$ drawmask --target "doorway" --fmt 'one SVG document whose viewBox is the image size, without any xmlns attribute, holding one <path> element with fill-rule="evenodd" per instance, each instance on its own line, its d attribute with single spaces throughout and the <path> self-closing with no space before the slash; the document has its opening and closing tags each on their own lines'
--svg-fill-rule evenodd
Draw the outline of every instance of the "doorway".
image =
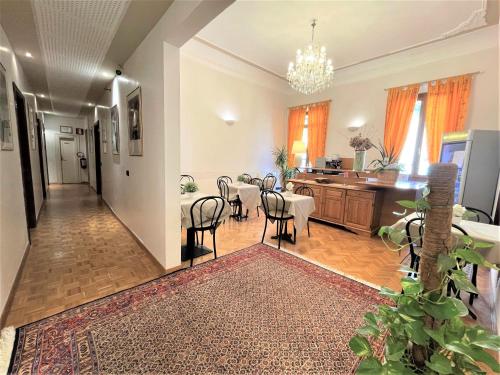
<svg viewBox="0 0 500 375">
<path fill-rule="evenodd" d="M 37 126 L 37 134 L 39 158 L 40 165 L 40 169 L 42 188 L 43 199 L 47 199 L 47 195 L 45 179 L 44 155 L 45 146 L 45 142 L 44 139 L 42 142 L 42 140 L 44 136 L 42 133 L 42 127 L 40 119 L 36 118 Z M 44 148 L 41 148 L 43 144 Z"/>
<path fill-rule="evenodd" d="M 98 195 L 102 194 L 102 185 L 101 164 L 101 160 L 100 137 L 100 125 L 98 120 L 94 125 L 94 141 L 95 159 L 96 181 L 96 192 Z"/>
<path fill-rule="evenodd" d="M 34 194 L 31 164 L 30 157 L 30 144 L 29 140 L 27 119 L 26 112 L 26 106 L 25 99 L 18 87 L 13 82 L 13 87 L 15 107 L 16 116 L 18 128 L 18 136 L 20 152 L 20 157 L 25 208 L 27 227 L 28 229 L 36 227 L 36 215 Z"/>
<path fill-rule="evenodd" d="M 60 138 L 60 153 L 61 167 L 62 183 L 78 183 L 78 175 L 77 164 L 76 147 L 74 138 Z"/>
</svg>

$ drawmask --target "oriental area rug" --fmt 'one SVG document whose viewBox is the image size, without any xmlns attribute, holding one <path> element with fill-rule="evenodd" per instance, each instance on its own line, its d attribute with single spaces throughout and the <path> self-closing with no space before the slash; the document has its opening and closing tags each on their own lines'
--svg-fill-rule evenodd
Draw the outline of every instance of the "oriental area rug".
<svg viewBox="0 0 500 375">
<path fill-rule="evenodd" d="M 348 342 L 362 324 L 364 312 L 375 310 L 375 305 L 384 302 L 376 290 L 286 253 L 263 244 L 257 244 L 244 250 L 183 270 L 19 328 L 16 332 L 16 340 L 10 366 L 11 373 L 70 374 L 81 373 L 124 374 L 217 374 L 268 373 L 351 374 L 355 369 L 359 361 L 348 347 Z"/>
</svg>

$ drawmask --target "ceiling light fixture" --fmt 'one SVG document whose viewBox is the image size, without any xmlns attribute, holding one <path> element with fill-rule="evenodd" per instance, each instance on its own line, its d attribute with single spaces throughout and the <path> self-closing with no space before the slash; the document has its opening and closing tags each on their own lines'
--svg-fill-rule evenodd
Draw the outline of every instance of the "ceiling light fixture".
<svg viewBox="0 0 500 375">
<path fill-rule="evenodd" d="M 114 75 L 110 73 L 105 71 L 106 72 L 102 72 L 102 76 L 105 78 L 113 78 L 114 76 Z"/>
<path fill-rule="evenodd" d="M 40 94 L 39 95 L 41 98 L 45 98 L 45 95 L 44 94 Z"/>
<path fill-rule="evenodd" d="M 304 51 L 298 49 L 296 55 L 296 63 L 290 62 L 288 69 L 287 78 L 291 87 L 300 92 L 307 95 L 320 91 L 330 86 L 334 73 L 331 59 L 327 59 L 326 52 L 326 48 L 323 46 L 320 47 L 314 44 L 314 32 L 316 24 L 316 19 L 313 19 L 311 24 L 312 30 L 312 34 L 311 43 L 306 47 Z"/>
<path fill-rule="evenodd" d="M 25 56 L 29 58 L 33 58 L 33 56 L 30 52 L 26 52 L 25 55 Z"/>
<path fill-rule="evenodd" d="M 94 104 L 90 102 L 87 103 L 88 106 L 92 106 Z"/>
</svg>

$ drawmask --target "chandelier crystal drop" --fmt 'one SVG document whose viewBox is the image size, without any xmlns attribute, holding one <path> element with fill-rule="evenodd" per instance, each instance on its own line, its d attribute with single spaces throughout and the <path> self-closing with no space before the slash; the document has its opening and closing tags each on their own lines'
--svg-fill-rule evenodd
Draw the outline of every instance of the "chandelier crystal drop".
<svg viewBox="0 0 500 375">
<path fill-rule="evenodd" d="M 288 69 L 287 78 L 291 87 L 301 93 L 309 95 L 325 89 L 329 87 L 333 78 L 334 71 L 331 59 L 327 59 L 326 48 L 323 46 L 320 47 L 314 44 L 314 31 L 316 24 L 316 20 L 313 20 L 311 25 L 312 27 L 312 35 L 311 42 L 303 51 L 299 49 L 296 54 L 296 63 L 290 62 Z"/>
</svg>

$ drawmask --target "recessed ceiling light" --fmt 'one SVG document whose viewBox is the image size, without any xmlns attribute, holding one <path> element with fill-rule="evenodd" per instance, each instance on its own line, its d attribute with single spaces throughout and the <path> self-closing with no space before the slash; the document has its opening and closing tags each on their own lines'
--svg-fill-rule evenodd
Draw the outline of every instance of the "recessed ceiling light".
<svg viewBox="0 0 500 375">
<path fill-rule="evenodd" d="M 44 94 L 40 94 L 39 95 L 41 98 L 45 98 L 45 95 Z"/>
<path fill-rule="evenodd" d="M 88 106 L 92 106 L 94 104 L 90 102 L 87 103 Z"/>
<path fill-rule="evenodd" d="M 102 76 L 105 78 L 113 78 L 114 76 L 114 75 L 108 72 L 102 72 Z"/>
<path fill-rule="evenodd" d="M 30 52 L 26 52 L 25 55 L 25 56 L 29 58 L 33 58 L 33 56 Z"/>
</svg>

